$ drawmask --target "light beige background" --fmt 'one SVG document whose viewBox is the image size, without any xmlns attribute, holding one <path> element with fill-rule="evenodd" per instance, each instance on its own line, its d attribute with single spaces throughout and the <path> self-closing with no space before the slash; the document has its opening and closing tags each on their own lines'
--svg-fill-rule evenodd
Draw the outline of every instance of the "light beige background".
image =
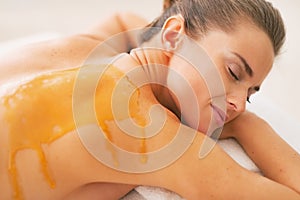
<svg viewBox="0 0 300 200">
<path fill-rule="evenodd" d="M 63 1 L 59 0 L 0 0 L 0 44 L 4 42 L 13 40 L 21 37 L 25 37 L 47 32 L 52 32 L 66 35 L 87 29 L 112 13 L 119 11 L 131 11 L 139 14 L 145 17 L 149 21 L 160 13 L 162 6 L 162 0 L 80 0 L 76 1 L 66 0 Z M 300 76 L 300 64 L 299 66 L 300 53 L 299 49 L 300 45 L 300 0 L 271 0 L 281 11 L 287 27 L 287 41 L 282 54 L 277 60 L 273 70 L 262 87 L 262 94 L 269 98 L 285 111 L 298 121 L 300 127 Z M 255 103 L 255 97 L 252 102 Z"/>
</svg>

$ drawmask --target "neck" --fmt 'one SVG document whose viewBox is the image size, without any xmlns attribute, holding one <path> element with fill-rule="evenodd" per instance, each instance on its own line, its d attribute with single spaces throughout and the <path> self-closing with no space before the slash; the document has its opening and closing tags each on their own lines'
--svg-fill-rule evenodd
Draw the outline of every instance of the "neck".
<svg viewBox="0 0 300 200">
<path fill-rule="evenodd" d="M 169 109 L 175 114 L 179 117 L 179 112 L 170 93 L 170 91 L 167 86 L 168 67 L 170 62 L 170 57 L 166 51 L 160 48 L 152 48 L 154 49 L 146 48 L 138 48 L 134 49 L 130 52 L 130 56 L 142 67 L 146 74 L 148 78 L 148 80 L 151 85 L 152 90 L 156 98 L 160 104 Z"/>
</svg>

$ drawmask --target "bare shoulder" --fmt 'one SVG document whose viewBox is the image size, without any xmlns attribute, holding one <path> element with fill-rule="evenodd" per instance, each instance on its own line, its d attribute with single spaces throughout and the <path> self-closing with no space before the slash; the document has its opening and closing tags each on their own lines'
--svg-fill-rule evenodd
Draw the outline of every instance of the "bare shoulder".
<svg viewBox="0 0 300 200">
<path fill-rule="evenodd" d="M 268 124 L 267 123 L 264 119 L 254 113 L 249 111 L 245 111 L 245 112 L 241 114 L 231 121 L 225 124 L 225 126 L 224 130 L 236 131 L 241 130 L 246 128 L 248 129 L 251 124 L 252 129 L 253 128 L 259 128 L 259 126 L 264 125 Z"/>
</svg>

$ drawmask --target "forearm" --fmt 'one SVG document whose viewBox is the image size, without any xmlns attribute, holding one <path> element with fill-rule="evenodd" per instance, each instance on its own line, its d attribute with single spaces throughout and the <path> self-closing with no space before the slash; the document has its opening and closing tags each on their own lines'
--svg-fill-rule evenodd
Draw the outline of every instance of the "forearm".
<svg viewBox="0 0 300 200">
<path fill-rule="evenodd" d="M 251 113 L 245 113 L 233 122 L 232 121 L 233 125 L 231 125 L 233 135 L 243 147 L 249 156 L 256 164 L 261 170 L 264 175 L 269 178 L 277 182 L 287 186 L 300 193 L 300 158 L 299 154 L 282 139 L 278 136 L 272 128 L 263 120 Z"/>
</svg>

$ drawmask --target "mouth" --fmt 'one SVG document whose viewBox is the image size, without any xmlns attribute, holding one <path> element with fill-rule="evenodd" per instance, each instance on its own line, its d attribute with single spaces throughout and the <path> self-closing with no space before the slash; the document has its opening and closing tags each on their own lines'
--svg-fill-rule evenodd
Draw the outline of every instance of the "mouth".
<svg viewBox="0 0 300 200">
<path fill-rule="evenodd" d="M 225 122 L 228 117 L 226 113 L 223 110 L 216 106 L 211 104 L 211 106 L 213 110 L 213 117 L 215 120 L 218 126 L 220 126 L 220 127 L 224 125 Z"/>
</svg>

